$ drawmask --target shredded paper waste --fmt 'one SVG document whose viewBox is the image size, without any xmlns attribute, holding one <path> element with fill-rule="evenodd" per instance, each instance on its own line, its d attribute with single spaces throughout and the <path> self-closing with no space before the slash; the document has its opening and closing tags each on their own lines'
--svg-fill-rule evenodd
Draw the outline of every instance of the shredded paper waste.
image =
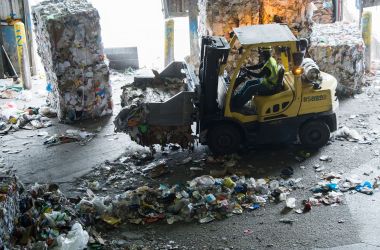
<svg viewBox="0 0 380 250">
<path fill-rule="evenodd" d="M 48 85 L 47 89 L 50 91 L 48 99 L 53 108 L 57 109 L 58 117 L 61 121 L 70 122 L 83 119 L 98 117 L 111 114 L 113 109 L 111 87 L 109 83 L 109 70 L 104 61 L 103 47 L 101 41 L 101 32 L 98 11 L 89 3 L 85 0 L 48 0 L 34 6 L 32 10 L 35 22 L 36 39 L 38 46 L 38 52 L 42 59 L 47 77 Z"/>
</svg>

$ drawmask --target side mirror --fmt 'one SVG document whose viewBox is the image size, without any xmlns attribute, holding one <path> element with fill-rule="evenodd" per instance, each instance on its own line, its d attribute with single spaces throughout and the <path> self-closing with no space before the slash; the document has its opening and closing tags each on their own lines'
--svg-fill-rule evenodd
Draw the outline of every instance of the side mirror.
<svg viewBox="0 0 380 250">
<path fill-rule="evenodd" d="M 293 52 L 293 56 L 292 54 L 293 58 L 294 66 L 297 67 L 301 66 L 302 63 L 304 58 L 304 53 L 302 52 L 295 52 L 294 54 Z"/>
</svg>

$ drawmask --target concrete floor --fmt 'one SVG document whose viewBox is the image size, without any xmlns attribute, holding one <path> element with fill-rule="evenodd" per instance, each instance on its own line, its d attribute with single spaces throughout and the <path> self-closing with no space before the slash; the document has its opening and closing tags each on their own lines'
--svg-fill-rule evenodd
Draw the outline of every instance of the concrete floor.
<svg viewBox="0 0 380 250">
<path fill-rule="evenodd" d="M 182 249 L 266 249 L 373 249 L 380 248 L 380 193 L 378 192 L 371 196 L 360 194 L 345 194 L 345 204 L 337 207 L 327 206 L 313 208 L 309 214 L 281 214 L 284 205 L 270 205 L 252 213 L 246 212 L 239 216 L 234 216 L 228 219 L 201 225 L 194 223 L 180 223 L 172 225 L 161 224 L 145 226 L 124 225 L 110 233 L 117 239 L 128 239 L 139 244 L 153 245 L 157 242 L 167 242 L 172 241 Z M 0 152 L 0 157 L 4 158 L 7 165 L 12 166 L 22 181 L 26 183 L 43 182 L 52 182 L 61 183 L 66 191 L 72 188 L 76 177 L 85 175 L 91 171 L 93 167 L 101 164 L 106 160 L 112 160 L 124 153 L 132 152 L 138 147 L 124 134 L 113 135 L 112 117 L 97 121 L 80 123 L 73 127 L 84 128 L 91 131 L 101 128 L 96 138 L 83 147 L 77 144 L 66 144 L 48 148 L 42 145 L 43 139 L 37 136 L 38 131 L 21 131 L 0 137 L 0 148 L 21 149 L 20 154 L 12 155 Z M 261 176 L 278 175 L 283 167 L 292 166 L 295 170 L 294 178 L 303 178 L 304 190 L 296 190 L 294 194 L 299 204 L 312 195 L 309 190 L 319 179 L 313 168 L 313 164 L 321 164 L 319 158 L 322 154 L 332 156 L 333 162 L 323 164 L 326 169 L 346 173 L 355 173 L 364 178 L 363 173 L 373 171 L 371 177 L 380 175 L 380 157 L 375 154 L 380 148 L 380 140 L 375 140 L 371 145 L 342 141 L 336 141 L 316 152 L 304 162 L 300 163 L 293 157 L 298 147 L 256 149 L 242 155 L 240 167 L 244 168 L 252 164 L 252 174 L 255 178 Z M 338 114 L 340 124 L 356 129 L 361 133 L 368 131 L 380 131 L 380 92 L 373 88 L 366 92 L 376 94 L 369 96 L 365 93 L 341 102 Z M 184 173 L 183 166 L 176 165 L 166 182 L 178 182 L 193 178 Z M 53 127 L 44 130 L 50 134 L 62 132 L 74 126 L 55 123 Z M 285 217 L 297 220 L 291 225 L 280 223 L 278 220 Z M 122 83 L 116 81 L 113 86 L 116 91 L 115 100 L 119 100 L 118 89 Z M 244 229 L 253 229 L 253 234 L 245 236 Z M 180 158 L 186 158 L 189 153 L 178 153 Z M 198 153 L 208 149 L 198 148 Z M 359 115 L 351 120 L 350 115 Z M 121 107 L 116 103 L 116 111 Z M 301 165 L 307 168 L 301 169 Z"/>
</svg>

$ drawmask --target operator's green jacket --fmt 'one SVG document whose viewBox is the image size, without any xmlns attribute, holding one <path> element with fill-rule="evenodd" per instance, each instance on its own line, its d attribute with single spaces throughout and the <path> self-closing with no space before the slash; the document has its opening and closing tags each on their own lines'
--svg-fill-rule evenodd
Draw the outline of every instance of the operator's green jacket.
<svg viewBox="0 0 380 250">
<path fill-rule="evenodd" d="M 278 78 L 278 65 L 276 60 L 272 57 L 270 57 L 270 58 L 264 65 L 262 69 L 266 68 L 270 70 L 270 75 L 263 78 L 262 84 L 266 86 L 268 89 L 272 89 L 276 86 Z"/>
</svg>

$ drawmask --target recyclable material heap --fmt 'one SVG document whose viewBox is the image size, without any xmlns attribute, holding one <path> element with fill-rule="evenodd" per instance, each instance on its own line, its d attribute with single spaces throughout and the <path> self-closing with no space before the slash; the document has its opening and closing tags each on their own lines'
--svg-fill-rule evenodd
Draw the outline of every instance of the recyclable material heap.
<svg viewBox="0 0 380 250">
<path fill-rule="evenodd" d="M 228 175 L 221 177 L 215 177 L 208 175 L 202 175 L 183 183 L 171 185 L 157 182 L 129 189 L 123 192 L 112 195 L 105 195 L 99 183 L 88 185 L 83 197 L 68 198 L 59 190 L 59 186 L 55 184 L 37 184 L 31 185 L 26 189 L 13 177 L 1 177 L 0 206 L 2 213 L 0 217 L 0 244 L 6 244 L 11 248 L 15 246 L 28 246 L 28 249 L 43 249 L 57 246 L 61 249 L 83 249 L 87 246 L 92 249 L 106 244 L 94 228 L 109 230 L 108 225 L 114 226 L 122 223 L 145 224 L 160 222 L 171 224 L 179 221 L 205 223 L 226 218 L 246 212 L 252 212 L 270 204 L 283 204 L 285 210 L 300 214 L 308 212 L 315 206 L 330 205 L 336 206 L 343 202 L 343 192 L 360 193 L 370 195 L 379 190 L 380 177 L 363 180 L 357 175 L 344 176 L 333 172 L 321 172 L 320 181 L 315 186 L 311 188 L 312 196 L 306 193 L 308 198 L 299 203 L 292 194 L 293 190 L 305 188 L 301 178 L 296 179 L 292 177 L 294 170 L 290 167 L 286 167 L 281 172 L 281 176 L 274 176 L 263 179 L 233 175 Z M 278 221 L 285 223 L 294 223 L 289 218 L 282 218 Z M 321 156 L 320 161 L 330 161 L 331 157 Z M 108 166 L 113 167 L 113 163 Z"/>
<path fill-rule="evenodd" d="M 309 54 L 316 62 L 319 66 L 321 70 L 332 75 L 338 79 L 338 91 L 344 95 L 349 95 L 359 92 L 364 83 L 363 79 L 364 73 L 364 59 L 365 45 L 361 33 L 356 24 L 338 22 L 331 24 L 315 24 L 313 27 L 313 31 L 310 40 Z"/>
<path fill-rule="evenodd" d="M 75 205 L 60 192 L 58 185 L 52 184 L 34 184 L 27 189 L 29 190 L 22 190 L 19 186 L 15 192 L 19 192 L 19 202 L 18 213 L 13 214 L 14 222 L 14 229 L 10 242 L 15 246 L 22 246 L 28 249 L 45 249 L 55 247 L 59 249 L 82 249 L 86 248 L 90 237 L 87 231 L 83 230 L 82 224 L 75 209 Z"/>
<path fill-rule="evenodd" d="M 225 36 L 228 38 L 230 33 L 234 27 L 278 22 L 287 23 L 294 33 L 303 37 L 308 37 L 311 31 L 310 27 L 314 21 L 318 23 L 332 21 L 332 1 L 308 0 L 291 0 L 287 1 L 277 0 L 266 0 L 262 1 L 256 0 L 234 0 L 230 1 L 220 0 L 199 0 L 200 18 L 200 31 L 201 35 L 209 34 L 219 36 Z"/>
<path fill-rule="evenodd" d="M 20 109 L 16 104 L 12 102 L 8 102 L 0 106 L 0 135 L 4 135 L 11 131 L 16 131 L 20 129 L 24 129 L 31 130 L 44 128 L 52 126 L 52 121 L 49 119 L 57 115 L 55 110 L 49 107 L 38 107 L 40 108 L 31 107 Z"/>
<path fill-rule="evenodd" d="M 157 188 L 142 186 L 134 190 L 130 190 L 124 193 L 108 199 L 97 197 L 90 199 L 83 199 L 79 204 L 79 211 L 87 213 L 92 210 L 104 213 L 103 218 L 109 218 L 111 217 L 120 222 L 127 222 L 135 224 L 143 224 L 161 221 L 172 224 L 178 221 L 197 221 L 200 223 L 207 223 L 217 219 L 223 219 L 235 214 L 242 214 L 244 210 L 255 210 L 265 205 L 270 201 L 285 201 L 288 193 L 293 189 L 297 188 L 299 184 L 293 179 L 286 180 L 282 179 L 267 181 L 269 180 L 249 178 L 234 176 L 228 176 L 224 178 L 214 178 L 205 174 L 190 181 L 185 184 L 169 186 L 161 183 Z"/>
<path fill-rule="evenodd" d="M 35 27 L 36 39 L 38 46 L 38 52 L 42 59 L 47 77 L 48 88 L 51 92 L 48 99 L 53 108 L 56 108 L 58 112 L 58 117 L 61 121 L 70 122 L 82 119 L 104 116 L 112 113 L 112 101 L 111 97 L 112 93 L 109 81 L 109 70 L 104 61 L 103 47 L 101 41 L 101 32 L 98 11 L 89 3 L 85 0 L 47 0 L 33 7 L 33 14 L 35 22 Z"/>
<path fill-rule="evenodd" d="M 14 229 L 15 229 L 16 219 L 19 212 L 19 197 L 17 179 L 13 177 L 0 177 L 0 249 L 4 249 L 6 247 L 10 247 L 10 240 L 12 236 Z"/>
<path fill-rule="evenodd" d="M 315 21 L 327 21 L 326 18 L 317 18 L 326 11 L 322 9 L 323 5 L 319 5 L 319 0 L 291 0 L 287 1 L 277 0 L 266 0 L 262 1 L 256 0 L 234 0 L 230 1 L 220 0 L 199 0 L 199 10 L 200 22 L 199 29 L 200 35 L 205 35 L 224 36 L 229 40 L 233 28 L 243 26 L 273 23 L 286 23 L 297 38 L 309 38 L 312 31 L 312 27 Z M 236 62 L 238 55 L 237 48 L 233 48 L 228 61 Z M 227 71 L 230 72 L 236 65 L 232 67 L 228 64 Z M 328 15 L 324 13 L 323 16 Z"/>
<path fill-rule="evenodd" d="M 115 119 L 114 123 L 116 132 L 125 132 L 129 134 L 134 141 L 143 146 L 151 146 L 155 144 L 164 145 L 171 143 L 177 143 L 186 148 L 192 145 L 194 140 L 190 124 L 181 126 L 160 126 L 152 124 L 148 121 L 149 111 L 148 103 L 156 103 L 168 101 L 171 97 L 187 89 L 186 80 L 186 75 L 180 72 L 176 75 L 166 74 L 171 69 L 175 68 L 179 64 L 172 63 L 160 74 L 154 70 L 155 76 L 135 76 L 134 82 L 123 87 L 123 92 L 121 96 L 121 104 L 123 108 L 119 114 Z"/>
</svg>

